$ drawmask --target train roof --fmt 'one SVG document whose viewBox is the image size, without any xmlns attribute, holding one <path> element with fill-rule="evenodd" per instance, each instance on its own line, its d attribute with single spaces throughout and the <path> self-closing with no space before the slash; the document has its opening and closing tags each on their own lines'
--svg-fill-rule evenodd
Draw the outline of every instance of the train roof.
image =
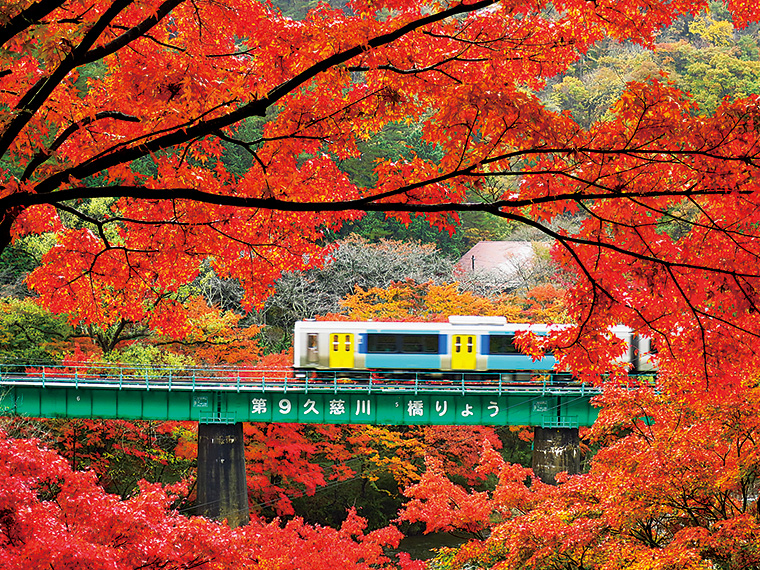
<svg viewBox="0 0 760 570">
<path fill-rule="evenodd" d="M 508 323 L 503 317 L 495 319 L 488 317 L 483 320 L 475 320 L 471 317 L 463 317 L 454 321 L 434 322 L 363 321 L 300 321 L 296 323 L 296 329 L 306 329 L 314 331 L 336 332 L 345 331 L 390 332 L 411 332 L 415 331 L 424 332 L 449 331 L 497 331 L 510 332 L 524 330 L 529 330 L 537 332 L 546 332 L 559 329 L 563 325 L 554 325 L 519 323 Z"/>
<path fill-rule="evenodd" d="M 548 324 L 514 323 L 507 322 L 506 317 L 450 316 L 448 321 L 435 322 L 381 321 L 326 321 L 308 320 L 296 322 L 296 329 L 326 332 L 384 332 L 388 333 L 422 332 L 469 332 L 504 332 L 531 331 L 539 333 L 559 330 L 571 326 L 567 324 Z M 620 333 L 631 332 L 630 328 L 623 326 L 617 326 L 610 328 L 613 333 Z"/>
</svg>

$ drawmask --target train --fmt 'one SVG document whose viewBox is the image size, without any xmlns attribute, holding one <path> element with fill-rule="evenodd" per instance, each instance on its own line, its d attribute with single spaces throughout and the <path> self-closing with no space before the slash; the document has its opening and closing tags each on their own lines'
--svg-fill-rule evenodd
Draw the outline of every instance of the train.
<svg viewBox="0 0 760 570">
<path fill-rule="evenodd" d="M 436 377 L 466 374 L 470 375 L 507 374 L 529 377 L 536 374 L 553 373 L 557 361 L 551 353 L 537 360 L 521 352 L 514 342 L 517 331 L 530 331 L 539 335 L 545 335 L 556 329 L 557 325 L 510 323 L 504 317 L 450 316 L 447 322 L 316 321 L 312 319 L 295 323 L 294 338 L 294 369 L 303 372 L 338 374 L 356 371 L 370 371 L 387 375 L 423 374 Z M 630 364 L 630 373 L 646 373 L 655 371 L 654 350 L 648 338 L 637 335 L 629 327 L 617 326 L 611 331 L 627 343 L 627 353 L 620 358 Z"/>
</svg>

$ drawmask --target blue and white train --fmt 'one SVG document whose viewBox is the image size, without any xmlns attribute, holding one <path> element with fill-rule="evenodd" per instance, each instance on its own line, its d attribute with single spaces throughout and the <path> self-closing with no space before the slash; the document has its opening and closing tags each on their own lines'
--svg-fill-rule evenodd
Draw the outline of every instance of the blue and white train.
<svg viewBox="0 0 760 570">
<path fill-rule="evenodd" d="M 514 342 L 515 332 L 529 330 L 542 336 L 557 326 L 508 323 L 504 317 L 451 316 L 446 323 L 391 322 L 298 321 L 295 326 L 294 347 L 294 369 L 302 370 L 338 372 L 349 371 L 373 371 L 401 374 L 408 373 L 438 375 L 449 373 L 501 373 L 524 374 L 547 373 L 554 369 L 556 362 L 551 354 L 536 360 L 518 350 Z M 649 340 L 634 334 L 628 327 L 615 327 L 612 332 L 627 342 L 628 352 L 621 358 L 631 364 L 631 373 L 648 372 L 654 369 Z"/>
</svg>

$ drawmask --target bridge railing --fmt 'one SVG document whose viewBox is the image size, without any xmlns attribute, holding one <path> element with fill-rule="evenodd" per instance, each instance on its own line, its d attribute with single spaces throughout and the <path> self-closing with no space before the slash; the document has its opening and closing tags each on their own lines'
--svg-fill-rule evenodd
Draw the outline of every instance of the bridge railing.
<svg viewBox="0 0 760 570">
<path fill-rule="evenodd" d="M 54 387 L 139 389 L 144 390 L 203 390 L 261 392 L 338 392 L 353 391 L 369 393 L 378 392 L 389 393 L 398 392 L 419 394 L 430 393 L 532 394 L 565 393 L 591 394 L 598 391 L 594 388 L 578 382 L 565 374 L 530 373 L 520 372 L 502 373 L 460 372 L 398 374 L 362 371 L 347 372 L 309 371 L 288 369 L 264 370 L 251 368 L 211 367 L 185 368 L 82 363 L 64 366 L 49 365 L 35 366 L 0 364 L 0 384 L 5 385 Z"/>
<path fill-rule="evenodd" d="M 261 370 L 250 368 L 212 367 L 167 367 L 82 363 L 84 364 L 31 366 L 0 364 L 0 382 L 7 384 L 61 385 L 88 386 L 95 387 L 100 386 L 147 389 L 193 389 L 197 387 L 220 386 L 227 387 L 241 385 L 251 386 L 258 385 L 265 386 L 268 382 L 283 383 L 295 377 L 291 369 L 271 370 Z"/>
</svg>

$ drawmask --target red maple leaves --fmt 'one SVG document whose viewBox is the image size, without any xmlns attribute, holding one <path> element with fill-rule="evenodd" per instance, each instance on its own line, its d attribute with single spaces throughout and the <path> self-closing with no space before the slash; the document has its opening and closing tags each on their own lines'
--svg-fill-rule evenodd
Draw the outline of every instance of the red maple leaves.
<svg viewBox="0 0 760 570">
<path fill-rule="evenodd" d="M 421 11 L 415 2 L 352 3 L 352 14 L 320 5 L 301 21 L 287 18 L 265 4 L 245 1 L 198 6 L 188 2 L 93 2 L 63 2 L 40 11 L 29 1 L 8 8 L 2 100 L 4 107 L 0 151 L 10 165 L 2 174 L 5 240 L 29 232 L 60 230 L 57 244 L 30 281 L 51 309 L 73 312 L 82 322 L 113 323 L 115 313 L 154 322 L 169 334 L 182 333 L 181 309 L 173 301 L 179 287 L 196 277 L 200 261 L 210 259 L 219 276 L 237 279 L 246 287 L 248 304 L 261 302 L 280 273 L 319 263 L 323 236 L 363 210 L 382 210 L 406 220 L 411 214 L 429 214 L 431 223 L 446 230 L 459 210 L 481 210 L 536 227 L 560 241 L 559 259 L 580 269 L 574 316 L 594 329 L 619 321 L 656 331 L 705 328 L 716 293 L 753 309 L 756 274 L 739 269 L 754 261 L 752 198 L 757 146 L 753 98 L 724 104 L 712 118 L 699 116 L 693 103 L 662 80 L 630 85 L 608 120 L 583 131 L 568 114 L 555 113 L 530 91 L 569 67 L 598 40 L 608 35 L 650 46 L 658 30 L 680 16 L 704 9 L 702 1 L 630 2 L 621 7 L 566 0 L 547 11 L 541 2 L 506 3 L 484 0 Z M 357 187 L 341 169 L 341 160 L 359 155 L 358 145 L 394 122 L 422 123 L 423 142 L 443 152 L 439 162 L 387 156 L 376 163 L 372 187 Z M 579 234 L 558 236 L 545 224 L 559 214 L 584 211 L 588 217 Z M 747 4 L 731 4 L 742 24 L 757 16 Z M 676 243 L 667 227 L 691 227 L 689 240 Z M 695 265 L 681 258 L 686 250 L 712 262 Z M 66 214 L 65 229 L 50 214 L 50 205 Z M 668 316 L 670 298 L 679 304 L 679 322 Z M 702 373 L 709 376 L 714 366 L 707 358 Z M 520 180 L 519 184 L 498 186 L 505 179 Z M 753 331 L 749 323 L 734 328 Z M 385 5 L 390 15 L 378 17 Z"/>
<path fill-rule="evenodd" d="M 299 569 L 307 559 L 311 568 L 391 568 L 384 548 L 398 545 L 400 533 L 392 526 L 365 534 L 366 523 L 351 510 L 340 529 L 305 525 L 299 518 L 282 525 L 277 521 L 267 524 L 259 522 L 234 530 L 225 525 L 197 517 L 187 517 L 170 509 L 176 489 L 143 483 L 137 494 L 126 500 L 106 493 L 97 485 L 94 472 L 73 472 L 68 463 L 58 455 L 41 447 L 37 440 L 13 440 L 2 434 L 0 438 L 0 478 L 4 482 L 0 491 L 0 565 L 9 570 L 30 570 L 54 567 L 71 569 L 110 568 L 117 570 L 179 568 L 247 568 L 252 570 L 268 568 Z"/>
</svg>

